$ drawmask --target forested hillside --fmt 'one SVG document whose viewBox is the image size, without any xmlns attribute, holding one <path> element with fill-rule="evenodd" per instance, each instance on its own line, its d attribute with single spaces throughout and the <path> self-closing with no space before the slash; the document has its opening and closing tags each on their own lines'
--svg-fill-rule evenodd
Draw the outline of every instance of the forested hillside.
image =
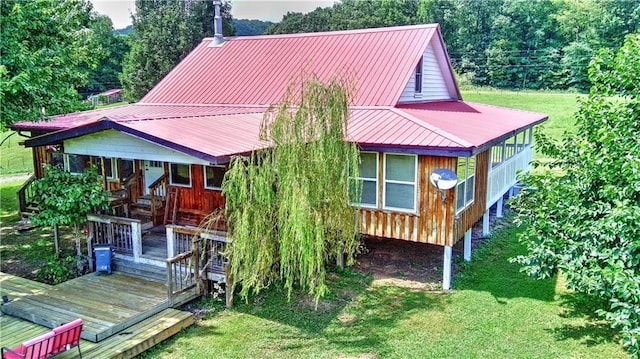
<svg viewBox="0 0 640 359">
<path fill-rule="evenodd" d="M 473 84 L 516 89 L 576 89 L 582 91 L 588 89 L 587 66 L 591 59 L 602 48 L 619 49 L 625 35 L 640 31 L 640 0 L 415 0 L 344 0 L 330 8 L 320 8 L 307 14 L 297 13 L 286 13 L 281 22 L 266 30 L 270 34 L 327 31 L 425 23 L 439 23 L 454 67 L 460 74 L 464 73 Z"/>
<path fill-rule="evenodd" d="M 260 35 L 264 34 L 267 28 L 274 25 L 274 23 L 270 21 L 266 21 L 251 19 L 233 19 L 233 25 L 235 28 L 237 36 L 251 36 Z"/>
</svg>

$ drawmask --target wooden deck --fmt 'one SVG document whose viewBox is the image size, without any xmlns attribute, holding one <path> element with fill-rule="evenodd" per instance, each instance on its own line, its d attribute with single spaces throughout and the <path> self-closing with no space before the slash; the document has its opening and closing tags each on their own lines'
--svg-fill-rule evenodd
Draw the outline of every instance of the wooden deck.
<svg viewBox="0 0 640 359">
<path fill-rule="evenodd" d="M 166 284 L 117 273 L 110 275 L 89 274 L 54 286 L 33 288 L 25 287 L 29 295 L 8 294 L 11 301 L 2 306 L 3 313 L 47 327 L 52 328 L 81 317 L 85 323 L 82 333 L 82 338 L 94 342 L 99 342 L 168 308 Z M 1 287 L 5 287 L 5 282 L 14 283 L 18 280 L 14 277 L 0 282 Z"/>
<path fill-rule="evenodd" d="M 169 308 L 156 313 L 97 343 L 85 340 L 81 341 L 81 348 L 84 358 L 132 358 L 194 323 L 193 314 Z M 0 346 L 14 347 L 27 340 L 50 331 L 48 327 L 36 324 L 26 320 L 0 313 Z M 9 296 L 12 302 L 2 305 L 3 313 L 6 307 L 13 306 L 31 296 L 43 295 L 58 286 L 50 286 L 18 277 L 0 273 L 0 294 Z M 61 359 L 78 357 L 78 352 L 73 350 L 55 357 Z M 114 278 L 119 276 L 100 276 L 99 279 Z M 94 308 L 99 309 L 102 305 L 95 303 Z M 86 325 L 83 332 L 87 329 Z"/>
</svg>

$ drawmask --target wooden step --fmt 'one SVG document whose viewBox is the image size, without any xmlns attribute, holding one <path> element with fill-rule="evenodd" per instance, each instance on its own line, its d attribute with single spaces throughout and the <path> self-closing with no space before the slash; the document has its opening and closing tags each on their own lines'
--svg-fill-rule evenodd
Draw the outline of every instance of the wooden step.
<svg viewBox="0 0 640 359">
<path fill-rule="evenodd" d="M 167 277 L 166 271 L 166 267 L 162 267 L 141 263 L 137 263 L 123 259 L 119 258 L 115 258 L 113 263 L 115 271 L 123 273 L 129 275 L 155 281 L 157 282 L 166 283 Z"/>
</svg>

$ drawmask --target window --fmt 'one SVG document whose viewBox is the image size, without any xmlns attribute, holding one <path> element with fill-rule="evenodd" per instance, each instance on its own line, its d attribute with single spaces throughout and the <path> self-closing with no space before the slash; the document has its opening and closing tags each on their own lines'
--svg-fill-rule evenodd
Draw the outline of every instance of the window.
<svg viewBox="0 0 640 359">
<path fill-rule="evenodd" d="M 360 152 L 359 178 L 350 178 L 350 183 L 354 186 L 350 188 L 351 202 L 352 205 L 358 205 L 364 207 L 371 207 L 376 208 L 378 205 L 378 182 L 377 178 L 378 170 L 378 152 Z M 357 193 L 359 189 L 362 193 Z M 355 187 L 356 183 L 359 187 Z M 356 197 L 360 194 L 360 198 Z"/>
<path fill-rule="evenodd" d="M 72 173 L 81 173 L 90 166 L 90 157 L 85 155 L 67 154 L 65 160 L 65 169 Z"/>
<path fill-rule="evenodd" d="M 456 189 L 456 212 L 458 213 L 468 206 L 472 204 L 474 200 L 475 184 L 475 170 L 476 158 L 475 157 L 466 158 L 462 157 L 458 158 L 458 165 L 457 169 L 458 183 Z"/>
<path fill-rule="evenodd" d="M 524 149 L 525 145 L 525 133 L 523 130 L 516 135 L 517 145 L 517 152 L 521 152 Z"/>
<path fill-rule="evenodd" d="M 509 159 L 515 155 L 516 140 L 515 136 L 513 136 L 508 138 L 505 142 L 505 154 L 504 159 L 505 161 Z"/>
<path fill-rule="evenodd" d="M 423 61 L 422 57 L 421 57 L 418 64 L 417 65 L 415 71 L 415 93 L 417 94 L 421 94 L 422 92 L 422 88 L 423 68 Z"/>
<path fill-rule="evenodd" d="M 220 190 L 222 189 L 222 184 L 225 172 L 225 166 L 205 166 L 205 188 L 209 189 Z"/>
<path fill-rule="evenodd" d="M 60 169 L 64 170 L 64 166 L 65 158 L 64 154 L 57 152 L 53 152 L 52 155 L 51 162 L 51 166 Z"/>
<path fill-rule="evenodd" d="M 527 146 L 531 145 L 532 141 L 532 138 L 533 128 L 527 128 L 524 135 L 525 143 Z"/>
<path fill-rule="evenodd" d="M 502 163 L 503 163 L 504 151 L 504 144 L 502 141 L 501 143 L 496 145 L 492 146 L 491 153 L 491 168 L 494 168 L 498 166 Z"/>
<path fill-rule="evenodd" d="M 107 178 L 115 178 L 113 173 L 117 173 L 117 170 L 113 167 L 115 167 L 115 162 L 114 160 L 113 162 L 111 158 L 104 158 L 105 170 L 105 174 Z M 93 164 L 95 165 L 99 175 L 102 175 L 102 159 L 101 157 L 93 156 L 92 159 Z"/>
<path fill-rule="evenodd" d="M 122 159 L 120 163 L 121 163 L 122 169 L 122 178 L 123 180 L 128 178 L 133 174 L 135 170 L 134 165 L 134 160 Z"/>
<path fill-rule="evenodd" d="M 417 160 L 417 156 L 413 155 L 389 154 L 385 154 L 384 187 L 384 208 L 389 209 L 415 211 Z"/>
<path fill-rule="evenodd" d="M 175 185 L 189 187 L 191 186 L 191 169 L 190 165 L 186 164 L 182 164 L 170 163 L 170 184 Z"/>
</svg>

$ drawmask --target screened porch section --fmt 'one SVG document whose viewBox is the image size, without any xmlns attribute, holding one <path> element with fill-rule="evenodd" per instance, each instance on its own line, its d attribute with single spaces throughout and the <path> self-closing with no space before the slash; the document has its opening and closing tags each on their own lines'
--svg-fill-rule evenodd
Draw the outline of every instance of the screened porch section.
<svg viewBox="0 0 640 359">
<path fill-rule="evenodd" d="M 533 128 L 526 128 L 515 135 L 495 145 L 491 148 L 488 179 L 487 208 L 491 207 L 495 203 L 517 183 L 517 174 L 522 171 L 527 172 L 531 170 L 531 163 L 533 156 Z"/>
</svg>

